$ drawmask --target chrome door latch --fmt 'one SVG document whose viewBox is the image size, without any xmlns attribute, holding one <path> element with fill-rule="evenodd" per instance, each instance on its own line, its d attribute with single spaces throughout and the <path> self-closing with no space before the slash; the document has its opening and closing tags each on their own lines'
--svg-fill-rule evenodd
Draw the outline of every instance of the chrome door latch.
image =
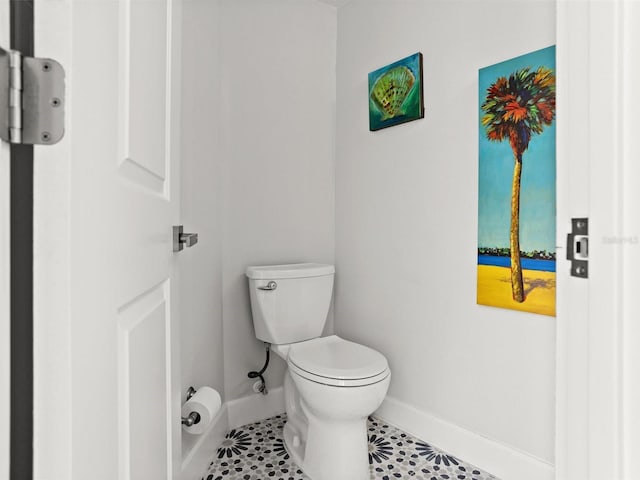
<svg viewBox="0 0 640 480">
<path fill-rule="evenodd" d="M 0 139 L 13 144 L 30 144 L 51 145 L 60 141 L 64 135 L 65 86 L 64 81 L 65 73 L 61 64 L 52 59 L 23 56 L 21 52 L 14 50 L 7 50 L 0 48 Z"/>
<path fill-rule="evenodd" d="M 572 232 L 567 235 L 567 260 L 571 260 L 571 276 L 582 278 L 588 278 L 588 249 L 589 245 L 588 238 L 588 218 L 574 218 L 572 221 Z"/>
<path fill-rule="evenodd" d="M 173 226 L 173 252 L 178 252 L 183 250 L 184 246 L 191 247 L 198 242 L 198 233 L 183 233 L 183 225 L 178 226 Z"/>
</svg>

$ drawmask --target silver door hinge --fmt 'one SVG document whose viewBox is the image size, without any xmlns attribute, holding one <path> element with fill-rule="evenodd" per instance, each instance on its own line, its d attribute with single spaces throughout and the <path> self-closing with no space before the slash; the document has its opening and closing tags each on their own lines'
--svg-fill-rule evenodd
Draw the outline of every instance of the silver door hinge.
<svg viewBox="0 0 640 480">
<path fill-rule="evenodd" d="M 588 236 L 588 218 L 574 218 L 572 221 L 572 232 L 567 235 L 567 260 L 571 260 L 571 276 L 582 278 L 588 278 L 588 251 L 589 247 Z"/>
<path fill-rule="evenodd" d="M 0 49 L 0 139 L 15 144 L 38 144 L 49 145 L 57 143 L 64 135 L 64 108 L 65 100 L 64 69 L 56 60 L 24 56 L 18 51 Z"/>
</svg>

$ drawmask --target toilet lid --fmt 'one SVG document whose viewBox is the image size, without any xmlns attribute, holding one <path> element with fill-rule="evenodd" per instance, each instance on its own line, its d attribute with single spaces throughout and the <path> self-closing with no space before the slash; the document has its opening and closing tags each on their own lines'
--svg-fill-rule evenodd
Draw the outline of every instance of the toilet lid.
<svg viewBox="0 0 640 480">
<path fill-rule="evenodd" d="M 326 379 L 328 384 L 345 385 L 353 381 L 359 384 L 375 383 L 388 375 L 388 362 L 382 354 L 366 346 L 345 340 L 334 335 L 302 342 L 292 345 L 289 352 L 288 361 L 293 370 L 297 373 L 314 380 L 318 377 Z"/>
</svg>

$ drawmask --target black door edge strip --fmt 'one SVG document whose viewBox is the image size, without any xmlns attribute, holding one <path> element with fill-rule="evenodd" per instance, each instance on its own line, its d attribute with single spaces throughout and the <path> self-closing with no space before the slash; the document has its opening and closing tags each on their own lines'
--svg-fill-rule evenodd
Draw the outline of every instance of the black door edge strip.
<svg viewBox="0 0 640 480">
<path fill-rule="evenodd" d="M 33 480 L 33 364 L 33 146 L 29 145 L 12 144 L 10 150 L 11 171 L 10 176 L 10 328 L 10 472 L 10 480 Z M 19 51 L 26 56 L 34 56 L 34 0 L 10 0 L 10 48 Z"/>
</svg>

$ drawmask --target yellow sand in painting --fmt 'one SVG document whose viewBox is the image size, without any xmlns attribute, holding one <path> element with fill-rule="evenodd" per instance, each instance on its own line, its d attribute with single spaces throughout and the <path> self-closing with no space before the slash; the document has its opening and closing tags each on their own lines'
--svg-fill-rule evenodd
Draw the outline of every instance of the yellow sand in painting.
<svg viewBox="0 0 640 480">
<path fill-rule="evenodd" d="M 523 276 L 525 296 L 525 301 L 521 303 L 515 302 L 512 298 L 511 288 L 510 269 L 506 267 L 478 265 L 478 279 L 477 304 L 513 309 L 547 315 L 555 317 L 556 272 L 550 272 L 530 270 L 523 270 Z"/>
</svg>

